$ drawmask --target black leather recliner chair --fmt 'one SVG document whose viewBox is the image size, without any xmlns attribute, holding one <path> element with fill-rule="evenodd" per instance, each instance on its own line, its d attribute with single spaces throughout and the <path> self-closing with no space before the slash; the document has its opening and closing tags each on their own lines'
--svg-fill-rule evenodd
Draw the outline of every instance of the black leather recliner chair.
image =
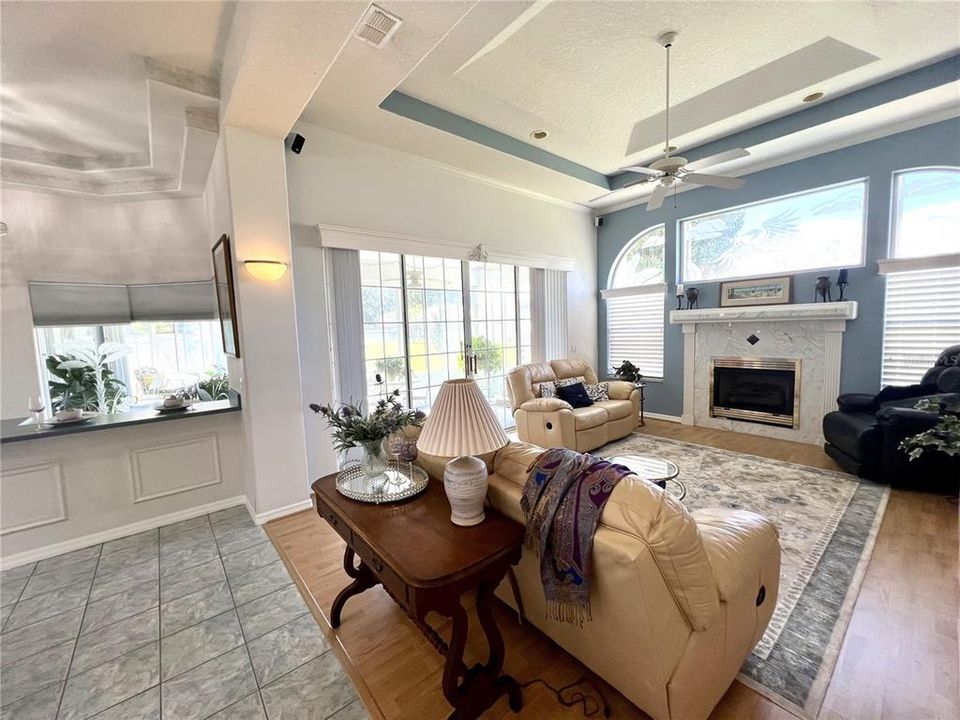
<svg viewBox="0 0 960 720">
<path fill-rule="evenodd" d="M 899 447 L 901 440 L 929 429 L 938 422 L 937 414 L 914 409 L 916 402 L 923 397 L 944 401 L 956 400 L 960 391 L 960 344 L 949 348 L 940 354 L 934 366 L 924 374 L 920 384 L 904 387 L 888 386 L 875 395 L 854 393 L 840 395 L 838 399 L 839 410 L 828 413 L 823 419 L 824 451 L 846 470 L 861 477 L 889 484 L 931 487 L 955 486 L 960 475 L 960 458 L 952 458 L 942 453 L 925 453 L 921 458 L 911 461 Z"/>
</svg>

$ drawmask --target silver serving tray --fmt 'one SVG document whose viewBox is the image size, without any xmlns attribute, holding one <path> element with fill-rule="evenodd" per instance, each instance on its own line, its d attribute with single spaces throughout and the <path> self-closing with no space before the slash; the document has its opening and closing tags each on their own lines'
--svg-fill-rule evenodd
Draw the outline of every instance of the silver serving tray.
<svg viewBox="0 0 960 720">
<path fill-rule="evenodd" d="M 425 490 L 429 479 L 427 473 L 421 468 L 411 463 L 394 460 L 390 460 L 384 474 L 378 478 L 368 478 L 363 472 L 358 464 L 350 465 L 339 472 L 336 479 L 336 488 L 342 495 L 358 501 L 379 504 L 399 501 L 414 497 Z"/>
</svg>

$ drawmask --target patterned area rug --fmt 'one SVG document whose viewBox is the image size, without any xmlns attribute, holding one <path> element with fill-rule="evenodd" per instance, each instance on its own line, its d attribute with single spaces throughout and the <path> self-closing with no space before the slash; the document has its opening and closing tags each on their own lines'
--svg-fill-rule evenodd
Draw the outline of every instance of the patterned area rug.
<svg viewBox="0 0 960 720">
<path fill-rule="evenodd" d="M 664 457 L 677 464 L 688 493 L 682 503 L 690 510 L 717 506 L 754 511 L 772 520 L 779 530 L 782 550 L 779 601 L 767 630 L 741 670 L 741 680 L 779 704 L 806 718 L 817 718 L 878 532 L 889 490 L 846 474 L 662 438 L 637 434 L 603 447 L 599 455 L 642 454 Z"/>
</svg>

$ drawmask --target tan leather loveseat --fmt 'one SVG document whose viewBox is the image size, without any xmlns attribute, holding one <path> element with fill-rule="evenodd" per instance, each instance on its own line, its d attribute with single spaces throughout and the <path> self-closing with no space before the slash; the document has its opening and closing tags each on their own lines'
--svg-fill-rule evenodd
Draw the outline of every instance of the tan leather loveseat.
<svg viewBox="0 0 960 720">
<path fill-rule="evenodd" d="M 620 481 L 605 507 L 593 542 L 592 619 L 579 626 L 547 620 L 537 553 L 525 549 L 517 573 L 526 619 L 656 720 L 705 720 L 731 684 L 748 655 L 763 634 L 777 602 L 781 551 L 775 526 L 759 515 L 742 510 L 710 509 L 688 512 L 680 502 L 653 484 L 633 476 Z M 494 454 L 488 499 L 497 510 L 522 523 L 520 496 L 530 465 L 543 449 L 515 442 Z M 418 460 L 433 478 L 441 478 L 445 459 L 423 456 Z M 497 595 L 510 605 L 515 605 L 509 583 L 503 582 Z"/>
<path fill-rule="evenodd" d="M 639 393 L 632 384 L 621 381 L 608 381 L 610 400 L 597 401 L 592 407 L 574 408 L 560 398 L 544 398 L 540 396 L 540 384 L 582 376 L 588 384 L 598 384 L 596 372 L 584 361 L 577 358 L 519 365 L 508 373 L 508 391 L 519 439 L 545 448 L 561 447 L 584 452 L 600 447 L 609 442 L 627 436 L 637 428 L 639 412 Z"/>
</svg>

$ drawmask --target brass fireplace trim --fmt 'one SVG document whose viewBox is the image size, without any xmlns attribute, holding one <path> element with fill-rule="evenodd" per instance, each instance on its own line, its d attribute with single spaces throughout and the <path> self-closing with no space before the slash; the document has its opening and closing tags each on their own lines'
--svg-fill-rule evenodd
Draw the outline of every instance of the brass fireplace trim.
<svg viewBox="0 0 960 720">
<path fill-rule="evenodd" d="M 799 427 L 799 421 L 801 382 L 801 359 L 746 357 L 714 357 L 710 359 L 709 374 L 709 417 L 723 417 L 731 419 L 758 422 L 783 426 L 795 429 Z M 714 367 L 746 369 L 789 370 L 794 371 L 794 399 L 792 416 L 781 414 L 722 407 L 714 407 Z"/>
</svg>

